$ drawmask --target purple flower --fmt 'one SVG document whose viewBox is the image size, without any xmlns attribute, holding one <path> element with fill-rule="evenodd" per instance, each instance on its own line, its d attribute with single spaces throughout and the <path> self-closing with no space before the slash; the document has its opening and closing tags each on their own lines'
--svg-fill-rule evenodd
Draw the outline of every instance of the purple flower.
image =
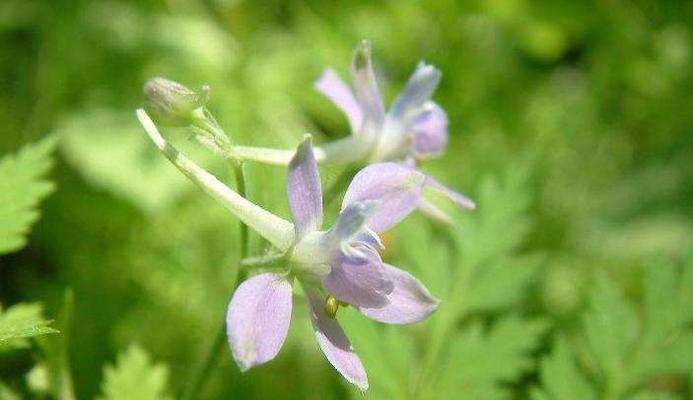
<svg viewBox="0 0 693 400">
<path fill-rule="evenodd" d="M 442 155 L 448 142 L 448 121 L 445 111 L 430 99 L 441 78 L 441 72 L 434 67 L 420 62 L 403 91 L 389 110 L 385 111 L 381 93 L 374 72 L 371 59 L 371 47 L 369 42 L 363 40 L 355 51 L 351 69 L 354 92 L 343 82 L 334 70 L 328 68 L 315 83 L 315 88 L 329 99 L 346 114 L 352 133 L 351 137 L 327 144 L 319 151 L 324 151 L 326 163 L 330 158 L 348 158 L 345 154 L 362 152 L 364 154 L 353 154 L 351 158 L 367 158 L 370 162 L 399 161 L 411 168 L 415 168 L 416 161 Z M 447 197 L 459 206 L 473 210 L 476 206 L 471 199 L 448 188 L 433 178 L 427 177 L 426 186 Z M 449 217 L 432 203 L 422 197 L 419 205 L 420 209 L 430 215 L 449 222 Z"/>
<path fill-rule="evenodd" d="M 331 229 L 321 230 L 323 216 L 321 186 L 313 149 L 308 138 L 299 147 L 289 165 L 287 194 L 294 221 L 294 242 L 287 254 L 288 269 L 281 273 L 260 273 L 243 282 L 235 292 L 227 311 L 227 333 L 234 358 L 243 371 L 273 359 L 280 349 L 287 335 L 292 308 L 292 285 L 294 278 L 300 282 L 306 295 L 316 339 L 327 359 L 347 380 L 363 391 L 368 387 L 366 372 L 335 317 L 334 304 L 349 304 L 366 316 L 377 321 L 393 324 L 406 324 L 421 321 L 437 309 L 438 302 L 418 280 L 408 273 L 382 261 L 378 252 L 383 246 L 378 235 L 397 224 L 418 206 L 422 190 L 428 179 L 417 170 L 395 163 L 381 163 L 368 166 L 356 175 L 346 192 L 338 220 Z"/>
</svg>

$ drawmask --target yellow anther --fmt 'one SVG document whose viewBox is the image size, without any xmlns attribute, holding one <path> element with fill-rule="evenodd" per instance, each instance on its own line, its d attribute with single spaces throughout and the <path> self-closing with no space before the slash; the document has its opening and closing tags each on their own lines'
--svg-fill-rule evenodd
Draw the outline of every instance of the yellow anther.
<svg viewBox="0 0 693 400">
<path fill-rule="evenodd" d="M 328 295 L 326 301 L 325 311 L 331 318 L 335 318 L 340 304 L 340 302 L 332 296 Z"/>
</svg>

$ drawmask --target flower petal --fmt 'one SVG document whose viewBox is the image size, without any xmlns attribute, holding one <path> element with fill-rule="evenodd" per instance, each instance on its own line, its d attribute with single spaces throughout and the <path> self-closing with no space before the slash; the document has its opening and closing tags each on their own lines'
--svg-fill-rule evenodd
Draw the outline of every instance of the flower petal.
<svg viewBox="0 0 693 400">
<path fill-rule="evenodd" d="M 385 278 L 383 264 L 377 252 L 370 247 L 364 246 L 357 250 L 361 252 L 360 258 L 352 260 L 346 257 L 339 265 L 333 265 L 329 274 L 323 279 L 322 284 L 328 292 L 337 299 L 350 304 L 367 307 L 381 307 L 388 303 L 387 296 L 393 289 L 392 283 Z"/>
<path fill-rule="evenodd" d="M 290 282 L 280 275 L 269 273 L 264 273 L 252 277 L 241 284 L 236 290 L 228 307 L 226 320 L 227 335 L 234 359 L 243 372 L 254 366 L 272 360 L 278 353 L 287 336 L 290 321 L 292 306 L 292 286 Z"/>
<path fill-rule="evenodd" d="M 321 185 L 310 137 L 307 137 L 299 146 L 289 165 L 287 184 L 287 192 L 289 204 L 293 217 L 297 241 L 307 233 L 317 230 L 321 226 L 323 214 Z"/>
<path fill-rule="evenodd" d="M 433 157 L 441 154 L 446 146 L 448 141 L 448 123 L 447 116 L 444 110 L 436 104 L 432 102 L 427 102 L 423 111 L 412 122 L 411 129 L 413 136 L 413 150 L 417 157 Z"/>
<path fill-rule="evenodd" d="M 373 164 L 359 171 L 354 178 L 346 191 L 342 205 L 343 209 L 353 203 L 369 200 L 380 200 L 380 207 L 368 218 L 368 226 L 376 232 L 383 232 L 398 223 L 416 208 L 426 179 L 422 173 L 414 169 L 395 163 L 383 163 Z"/>
<path fill-rule="evenodd" d="M 473 210 L 477 208 L 475 202 L 466 196 L 451 189 L 445 186 L 435 179 L 427 175 L 425 185 L 444 195 L 456 204 L 461 207 Z"/>
<path fill-rule="evenodd" d="M 367 41 L 362 41 L 355 51 L 352 64 L 352 77 L 354 84 L 356 96 L 363 112 L 364 124 L 371 123 L 379 126 L 383 122 L 385 113 L 383 101 L 381 93 L 377 83 L 371 60 L 371 44 Z"/>
<path fill-rule="evenodd" d="M 387 297 L 389 301 L 386 305 L 379 307 L 357 307 L 360 312 L 370 318 L 380 322 L 395 324 L 407 324 L 417 322 L 426 318 L 438 308 L 439 301 L 433 297 L 423 284 L 413 276 L 407 272 L 390 265 L 384 263 L 384 269 L 385 277 L 394 284 L 394 290 Z"/>
<path fill-rule="evenodd" d="M 359 358 L 354 351 L 349 341 L 337 320 L 327 315 L 325 311 L 325 300 L 315 288 L 306 287 L 304 288 L 308 298 L 311 311 L 311 319 L 316 339 L 321 349 L 328 360 L 335 368 L 346 380 L 355 385 L 362 391 L 368 390 L 368 379 L 364 368 Z"/>
<path fill-rule="evenodd" d="M 339 108 L 345 113 L 349 122 L 352 132 L 357 132 L 361 126 L 363 117 L 361 108 L 354 97 L 350 89 L 341 79 L 333 69 L 327 68 L 314 84 L 315 89 L 331 100 Z"/>
<path fill-rule="evenodd" d="M 398 119 L 406 121 L 418 114 L 421 107 L 428 102 L 439 83 L 441 78 L 441 72 L 433 66 L 420 62 L 416 69 L 408 81 L 404 90 L 394 103 L 390 111 L 390 115 Z"/>
</svg>

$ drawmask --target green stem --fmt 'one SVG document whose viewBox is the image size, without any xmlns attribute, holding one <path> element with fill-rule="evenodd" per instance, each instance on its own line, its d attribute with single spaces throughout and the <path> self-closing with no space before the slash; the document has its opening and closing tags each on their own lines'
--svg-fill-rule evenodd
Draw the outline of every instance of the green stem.
<svg viewBox="0 0 693 400">
<path fill-rule="evenodd" d="M 201 364 L 197 372 L 184 391 L 181 400 L 190 400 L 197 399 L 201 390 L 218 362 L 220 354 L 222 354 L 226 341 L 226 331 L 225 323 L 222 323 L 217 332 L 215 337 L 205 358 Z M 246 274 L 245 269 L 240 268 L 241 261 L 247 257 L 249 253 L 249 233 L 248 226 L 242 222 L 239 222 L 240 255 L 236 275 L 234 291 L 245 278 Z M 246 183 L 242 164 L 234 162 L 233 167 L 237 187 L 237 191 L 242 197 L 246 198 Z"/>
</svg>

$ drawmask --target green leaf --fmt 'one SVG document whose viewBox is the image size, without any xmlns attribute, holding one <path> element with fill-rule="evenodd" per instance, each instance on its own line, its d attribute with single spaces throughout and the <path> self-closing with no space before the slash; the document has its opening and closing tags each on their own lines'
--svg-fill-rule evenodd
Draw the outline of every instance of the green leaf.
<svg viewBox="0 0 693 400">
<path fill-rule="evenodd" d="M 52 333 L 57 333 L 58 331 L 48 326 L 51 322 L 44 319 L 42 315 L 42 307 L 38 304 L 21 303 L 11 307 L 4 311 L 0 310 L 0 350 L 5 349 L 20 348 L 28 345 L 26 339 L 32 337 Z"/>
<path fill-rule="evenodd" d="M 693 363 L 690 356 L 693 352 L 693 334 L 690 329 L 693 313 L 690 306 L 693 300 L 693 263 L 689 263 L 682 268 L 667 264 L 653 265 L 646 269 L 643 279 L 643 302 L 641 314 L 634 304 L 626 299 L 620 287 L 604 274 L 598 275 L 590 296 L 589 306 L 583 316 L 582 330 L 576 333 L 576 340 L 569 342 L 560 339 L 554 346 L 552 354 L 542 362 L 541 370 L 542 389 L 535 388 L 532 394 L 535 400 L 544 399 L 564 400 L 602 398 L 618 398 L 648 386 L 651 379 L 666 374 L 691 374 Z M 637 399 L 676 398 L 666 394 L 644 392 L 631 398 Z"/>
<path fill-rule="evenodd" d="M 693 318 L 693 264 L 689 262 L 686 267 L 680 270 L 669 264 L 656 264 L 646 269 L 644 280 L 644 317 L 645 327 L 633 363 L 630 379 L 632 384 L 636 384 L 656 375 L 666 373 L 683 373 L 693 370 L 693 361 L 690 356 L 693 352 L 693 334 L 689 328 L 689 324 Z"/>
<path fill-rule="evenodd" d="M 636 316 L 635 309 L 626 300 L 620 288 L 604 274 L 600 274 L 597 278 L 595 285 L 590 297 L 590 305 L 583 319 L 584 330 L 588 344 L 604 379 L 615 383 L 620 386 L 621 375 L 625 365 L 625 355 L 635 349 L 638 332 L 640 328 L 640 324 Z"/>
<path fill-rule="evenodd" d="M 23 398 L 18 394 L 11 388 L 1 381 L 0 382 L 0 400 L 20 400 Z"/>
<path fill-rule="evenodd" d="M 56 137 L 48 137 L 37 143 L 26 145 L 16 154 L 6 155 L 0 159 L 0 209 L 0 255 L 21 249 L 26 243 L 26 236 L 32 224 L 39 218 L 38 203 L 52 191 L 55 185 L 43 178 L 53 164 L 51 154 L 56 144 Z"/>
<path fill-rule="evenodd" d="M 436 388 L 434 398 L 457 398 L 461 399 L 510 398 L 506 385 L 518 381 L 522 374 L 531 370 L 534 363 L 530 353 L 537 347 L 543 334 L 546 330 L 547 324 L 539 320 L 525 320 L 514 314 L 500 319 L 486 331 L 480 323 L 472 323 L 454 337 L 446 365 L 441 366 L 443 374 L 439 385 L 430 385 Z"/>
<path fill-rule="evenodd" d="M 464 312 L 479 312 L 498 311 L 518 302 L 526 295 L 526 288 L 536 276 L 539 258 L 537 255 L 518 254 L 520 246 L 524 241 L 531 223 L 528 217 L 529 195 L 527 184 L 529 177 L 528 167 L 523 165 L 509 167 L 501 181 L 491 177 L 486 178 L 482 183 L 478 202 L 483 205 L 476 211 L 465 216 L 456 237 L 460 253 L 460 260 L 453 282 L 455 286 L 453 293 L 461 293 L 451 300 L 462 304 L 452 306 Z"/>
<path fill-rule="evenodd" d="M 164 400 L 173 399 L 167 393 L 169 370 L 164 364 L 153 364 L 148 354 L 136 344 L 131 344 L 127 351 L 119 354 L 116 365 L 104 367 L 104 380 L 102 384 L 102 395 L 97 399 L 102 400 Z"/>
<path fill-rule="evenodd" d="M 588 400 L 597 399 L 595 391 L 579 369 L 576 358 L 572 352 L 570 347 L 565 339 L 559 338 L 554 344 L 552 354 L 543 359 L 540 365 L 540 377 L 543 385 L 543 389 L 535 388 L 532 392 L 532 398 L 535 400 Z"/>
</svg>

